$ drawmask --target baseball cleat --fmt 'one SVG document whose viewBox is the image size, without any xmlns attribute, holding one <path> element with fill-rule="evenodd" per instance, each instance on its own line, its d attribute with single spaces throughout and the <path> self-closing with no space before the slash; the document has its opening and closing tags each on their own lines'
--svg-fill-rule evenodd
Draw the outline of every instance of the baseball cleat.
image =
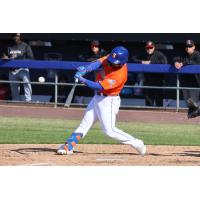
<svg viewBox="0 0 200 200">
<path fill-rule="evenodd" d="M 136 149 L 141 156 L 144 156 L 146 153 L 146 146 L 145 146 L 143 141 L 142 140 L 138 140 L 138 147 L 137 145 Z"/>
<path fill-rule="evenodd" d="M 57 151 L 57 154 L 60 155 L 69 155 L 73 154 L 73 150 L 69 151 L 67 145 L 68 144 L 64 144 L 62 145 L 61 145 Z"/>
</svg>

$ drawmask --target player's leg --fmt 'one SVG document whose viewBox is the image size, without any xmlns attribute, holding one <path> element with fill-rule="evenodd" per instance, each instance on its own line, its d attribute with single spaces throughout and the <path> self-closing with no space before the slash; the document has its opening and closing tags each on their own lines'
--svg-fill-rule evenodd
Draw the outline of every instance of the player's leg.
<svg viewBox="0 0 200 200">
<path fill-rule="evenodd" d="M 98 118 L 100 122 L 102 128 L 105 134 L 110 137 L 124 144 L 126 144 L 130 145 L 136 149 L 141 155 L 144 155 L 146 151 L 146 148 L 142 140 L 135 138 L 129 134 L 115 127 L 116 117 L 117 114 L 119 110 L 120 102 L 120 98 L 119 96 L 113 97 L 103 97 L 99 96 L 98 98 L 98 102 L 94 105 L 97 107 L 97 112 Z"/>
<path fill-rule="evenodd" d="M 72 154 L 73 152 L 74 147 L 75 147 L 81 138 L 85 137 L 89 130 L 97 120 L 97 116 L 94 107 L 94 97 L 89 104 L 85 112 L 85 114 L 78 128 L 71 134 L 70 138 L 67 138 L 65 144 L 61 145 L 57 152 L 59 154 Z"/>
<path fill-rule="evenodd" d="M 30 78 L 29 71 L 28 71 L 24 69 L 23 71 L 22 69 L 19 73 L 20 79 L 24 82 L 23 86 L 24 86 L 25 97 L 25 101 L 28 102 L 30 102 L 32 98 L 32 90 L 30 82 Z"/>
<path fill-rule="evenodd" d="M 190 98 L 190 100 L 189 98 L 187 102 L 188 106 L 188 118 L 194 118 L 200 116 L 200 108 L 198 104 L 194 101 L 192 101 L 194 100 Z"/>
<path fill-rule="evenodd" d="M 152 89 L 148 89 L 148 88 L 144 90 L 145 98 L 145 105 L 148 106 L 153 106 L 154 104 L 154 90 Z"/>
<path fill-rule="evenodd" d="M 20 93 L 19 95 L 20 91 L 20 87 L 19 83 L 10 83 L 11 92 L 12 100 L 19 101 L 20 101 Z M 9 71 L 9 81 L 19 81 L 18 74 L 16 73 L 13 72 L 15 71 Z"/>
<path fill-rule="evenodd" d="M 164 94 L 163 96 L 163 90 L 161 89 L 155 89 L 154 94 L 155 92 L 155 103 L 157 107 L 162 107 L 163 105 L 163 98 Z"/>
</svg>

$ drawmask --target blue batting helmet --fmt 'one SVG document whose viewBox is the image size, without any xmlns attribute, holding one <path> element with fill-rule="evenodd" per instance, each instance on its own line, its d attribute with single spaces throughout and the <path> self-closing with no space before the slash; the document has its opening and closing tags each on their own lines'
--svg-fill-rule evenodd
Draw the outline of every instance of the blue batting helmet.
<svg viewBox="0 0 200 200">
<path fill-rule="evenodd" d="M 122 65 L 128 62 L 128 58 L 129 54 L 127 49 L 126 48 L 122 46 L 117 46 L 119 47 L 115 47 L 111 52 L 107 59 L 110 62 L 117 65 Z"/>
</svg>

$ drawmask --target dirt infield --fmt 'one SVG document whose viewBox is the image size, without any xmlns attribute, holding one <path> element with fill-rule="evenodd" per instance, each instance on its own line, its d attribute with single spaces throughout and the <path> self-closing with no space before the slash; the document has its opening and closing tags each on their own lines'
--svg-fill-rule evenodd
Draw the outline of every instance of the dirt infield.
<svg viewBox="0 0 200 200">
<path fill-rule="evenodd" d="M 34 166 L 99 166 L 181 166 L 191 166 L 200 165 L 200 151 L 199 147 L 159 146 L 147 146 L 148 152 L 146 156 L 142 157 L 132 148 L 127 145 L 88 145 L 84 144 L 82 145 L 78 145 L 76 150 L 73 155 L 56 155 L 56 150 L 58 147 L 58 145 L 52 145 L 46 144 L 34 145 L 22 144 L 20 145 L 0 145 L 0 165 L 6 165 Z"/>
<path fill-rule="evenodd" d="M 200 149 L 198 146 L 194 147 L 172 146 L 147 146 L 147 155 L 143 157 L 139 156 L 134 149 L 127 145 L 85 145 L 87 144 L 78 145 L 74 154 L 70 156 L 62 156 L 56 155 L 56 151 L 59 145 L 55 144 L 14 144 L 0 144 L 0 165 L 12 165 L 45 166 L 63 165 L 70 166 L 115 166 L 152 166 L 177 166 L 182 165 L 193 166 L 200 165 Z M 80 120 L 84 113 L 84 109 L 72 108 L 68 109 L 58 108 L 57 109 L 44 107 L 7 106 L 6 106 L 1 104 L 0 109 L 0 116 L 7 116 L 24 117 L 45 118 L 68 119 L 75 119 Z M 172 123 L 195 124 L 200 124 L 200 118 L 188 120 L 185 113 L 156 111 L 120 110 L 118 117 L 118 121 L 160 123 Z"/>
</svg>

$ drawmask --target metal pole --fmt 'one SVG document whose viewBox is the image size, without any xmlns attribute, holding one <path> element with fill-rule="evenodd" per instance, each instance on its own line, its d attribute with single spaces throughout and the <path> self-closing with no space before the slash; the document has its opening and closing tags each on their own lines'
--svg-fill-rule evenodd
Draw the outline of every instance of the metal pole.
<svg viewBox="0 0 200 200">
<path fill-rule="evenodd" d="M 56 72 L 55 73 L 55 95 L 54 108 L 58 107 L 57 106 L 58 90 L 58 76 Z"/>
<path fill-rule="evenodd" d="M 179 111 L 180 103 L 180 88 L 179 90 L 180 86 L 179 74 L 177 74 L 177 85 L 176 94 L 177 92 L 176 99 L 176 111 L 178 112 Z"/>
</svg>

